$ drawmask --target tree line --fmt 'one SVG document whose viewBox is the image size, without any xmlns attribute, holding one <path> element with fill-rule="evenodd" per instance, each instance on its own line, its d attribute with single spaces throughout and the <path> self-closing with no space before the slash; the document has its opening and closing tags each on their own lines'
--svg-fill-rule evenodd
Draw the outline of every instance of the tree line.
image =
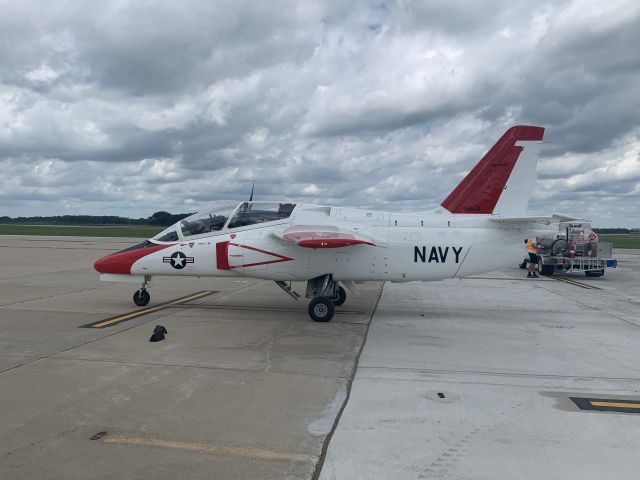
<svg viewBox="0 0 640 480">
<path fill-rule="evenodd" d="M 20 217 L 13 218 L 6 216 L 0 216 L 0 223 L 7 224 L 71 225 L 135 225 L 158 226 L 170 226 L 193 213 L 174 214 L 164 211 L 159 211 L 147 218 L 130 218 L 118 216 L 106 215 L 99 216 L 95 215 L 78 215 L 44 216 Z"/>
<path fill-rule="evenodd" d="M 0 224 L 36 224 L 67 225 L 129 225 L 162 226 L 170 226 L 182 219 L 192 215 L 192 213 L 174 214 L 164 211 L 158 211 L 149 217 L 136 219 L 118 216 L 73 215 L 18 217 L 14 218 L 6 216 L 0 216 Z M 639 233 L 640 229 L 614 228 L 594 228 L 593 230 L 599 234 L 620 234 Z"/>
<path fill-rule="evenodd" d="M 615 228 L 594 228 L 593 231 L 598 234 L 622 234 L 639 233 L 640 229 Z"/>
</svg>

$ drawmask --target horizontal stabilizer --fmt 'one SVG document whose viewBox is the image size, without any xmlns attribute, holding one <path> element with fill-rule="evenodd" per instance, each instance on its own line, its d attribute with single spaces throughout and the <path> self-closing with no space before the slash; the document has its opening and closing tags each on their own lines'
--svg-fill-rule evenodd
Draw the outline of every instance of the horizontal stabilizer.
<svg viewBox="0 0 640 480">
<path fill-rule="evenodd" d="M 341 229 L 339 227 L 328 225 L 294 225 L 279 233 L 273 232 L 277 237 L 288 242 L 294 243 L 303 248 L 334 248 L 347 247 L 357 245 L 375 245 L 369 237 L 364 236 L 352 231 Z"/>
<path fill-rule="evenodd" d="M 546 225 L 564 222 L 578 221 L 582 219 L 575 217 L 573 217 L 560 214 L 554 214 L 551 216 L 494 216 L 490 218 L 490 221 L 504 224 L 514 224 L 512 225 L 520 224 L 537 223 Z"/>
</svg>

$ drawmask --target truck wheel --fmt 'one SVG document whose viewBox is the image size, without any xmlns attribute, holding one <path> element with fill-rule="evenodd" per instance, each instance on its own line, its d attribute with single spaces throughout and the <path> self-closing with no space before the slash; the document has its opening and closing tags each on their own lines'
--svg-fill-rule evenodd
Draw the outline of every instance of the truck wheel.
<svg viewBox="0 0 640 480">
<path fill-rule="evenodd" d="M 600 277 L 604 275 L 604 269 L 600 269 L 600 270 L 589 271 L 585 271 L 585 275 L 588 277 Z"/>
<path fill-rule="evenodd" d="M 543 262 L 542 258 L 539 258 L 538 263 L 538 268 L 540 275 L 548 276 L 552 276 L 554 272 L 554 266 L 552 265 L 545 265 Z"/>
<path fill-rule="evenodd" d="M 551 251 L 552 255 L 555 256 L 566 256 L 568 249 L 568 247 L 566 241 L 562 239 L 558 239 L 552 244 Z"/>
<path fill-rule="evenodd" d="M 525 269 L 527 268 L 528 260 L 529 259 L 525 259 L 522 263 L 519 264 L 519 268 L 521 269 Z"/>
</svg>

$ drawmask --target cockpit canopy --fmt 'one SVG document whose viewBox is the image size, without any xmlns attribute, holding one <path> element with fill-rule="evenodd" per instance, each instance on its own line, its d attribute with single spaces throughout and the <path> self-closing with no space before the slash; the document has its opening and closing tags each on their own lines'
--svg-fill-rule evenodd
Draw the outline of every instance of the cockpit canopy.
<svg viewBox="0 0 640 480">
<path fill-rule="evenodd" d="M 154 239 L 159 242 L 175 242 L 180 240 L 229 229 L 236 229 L 266 222 L 272 222 L 289 218 L 296 205 L 292 203 L 270 202 L 244 202 L 240 204 L 223 205 L 206 211 L 197 213 L 186 218 L 157 235 Z"/>
<path fill-rule="evenodd" d="M 226 205 L 215 209 L 195 214 L 179 222 L 179 226 L 183 237 L 189 237 L 206 233 L 222 230 L 227 221 L 236 209 L 237 205 Z"/>
</svg>

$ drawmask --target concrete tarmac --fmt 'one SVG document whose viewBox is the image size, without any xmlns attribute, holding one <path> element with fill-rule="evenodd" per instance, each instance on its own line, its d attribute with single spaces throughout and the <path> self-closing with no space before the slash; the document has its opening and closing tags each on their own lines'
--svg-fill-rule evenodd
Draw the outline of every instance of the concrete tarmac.
<svg viewBox="0 0 640 480">
<path fill-rule="evenodd" d="M 167 479 L 171 478 L 278 479 L 388 479 L 637 478 L 640 414 L 582 410 L 568 397 L 625 402 L 640 411 L 640 374 L 637 367 L 640 342 L 640 251 L 617 251 L 620 267 L 602 278 L 526 279 L 518 268 L 466 279 L 420 284 L 365 284 L 349 298 L 331 324 L 316 324 L 307 318 L 305 301 L 295 302 L 272 283 L 247 279 L 154 278 L 151 306 L 205 290 L 206 296 L 99 328 L 85 327 L 137 309 L 130 300 L 136 284 L 101 283 L 91 265 L 96 258 L 134 243 L 135 239 L 60 238 L 0 236 L 0 479 Z M 164 342 L 148 342 L 155 324 L 164 325 L 169 332 Z"/>
<path fill-rule="evenodd" d="M 306 316 L 307 301 L 294 301 L 271 282 L 237 279 L 153 278 L 151 306 L 202 290 L 216 292 L 183 305 L 178 305 L 100 329 L 80 327 L 137 309 L 131 300 L 136 284 L 102 283 L 91 266 L 96 258 L 136 243 L 136 239 L 0 236 L 0 479 L 161 479 L 186 478 L 263 479 L 311 478 L 317 466 L 326 438 L 343 403 L 370 319 L 382 287 L 380 283 L 365 285 L 352 295 L 331 324 L 316 324 Z M 167 340 L 155 344 L 148 341 L 156 324 L 164 325 L 168 331 Z"/>
<path fill-rule="evenodd" d="M 515 269 L 467 279 L 419 284 L 387 284 L 371 324 L 350 397 L 329 445 L 320 479 L 604 479 L 638 479 L 640 470 L 640 367 L 640 251 L 621 250 L 614 253 L 620 266 L 599 279 L 576 275 L 528 280 L 522 270 Z M 569 397 L 593 398 L 608 405 L 628 405 L 627 413 L 580 409 Z"/>
</svg>

